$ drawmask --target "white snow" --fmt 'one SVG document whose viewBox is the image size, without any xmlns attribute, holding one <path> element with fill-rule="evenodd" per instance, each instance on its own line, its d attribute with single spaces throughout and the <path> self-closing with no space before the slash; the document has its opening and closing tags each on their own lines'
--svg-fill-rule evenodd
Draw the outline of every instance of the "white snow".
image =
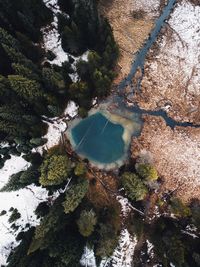
<svg viewBox="0 0 200 267">
<path fill-rule="evenodd" d="M 112 257 L 112 266 L 115 267 L 131 267 L 134 253 L 135 247 L 137 243 L 137 238 L 131 236 L 127 229 L 123 229 L 120 235 L 119 244 L 117 248 L 115 250 Z"/>
<path fill-rule="evenodd" d="M 72 118 L 73 118 L 77 115 L 78 111 L 78 105 L 75 105 L 77 104 L 73 101 L 69 101 L 67 106 L 64 112 L 64 113 L 67 117 L 68 115 Z"/>
<path fill-rule="evenodd" d="M 96 267 L 96 261 L 94 253 L 94 251 L 86 246 L 84 250 L 84 252 L 80 261 L 81 265 L 87 267 Z"/>
<path fill-rule="evenodd" d="M 58 5 L 58 1 L 56 0 L 43 0 L 46 6 L 51 9 L 54 15 L 54 19 L 52 23 L 48 26 L 42 29 L 43 30 L 44 46 L 45 50 L 47 51 L 49 50 L 53 52 L 56 56 L 56 58 L 50 63 L 55 64 L 61 66 L 63 62 L 68 61 L 68 56 L 69 54 L 63 51 L 61 44 L 61 40 L 60 35 L 58 31 L 58 20 L 57 16 L 60 12 L 61 13 L 60 9 Z M 74 73 L 69 75 L 73 82 L 77 82 L 79 77 L 76 71 L 76 65 L 79 60 L 83 60 L 86 61 L 88 60 L 88 56 L 89 50 L 84 53 L 79 57 L 77 57 L 70 55 L 74 60 L 73 64 L 71 66 L 74 71 Z"/>
<path fill-rule="evenodd" d="M 47 139 L 47 142 L 43 145 L 32 149 L 34 150 L 31 151 L 35 152 L 39 152 L 41 155 L 43 152 L 43 150 L 47 150 L 56 145 L 58 145 L 60 140 L 61 140 L 62 132 L 64 132 L 66 129 L 66 124 L 62 119 L 56 118 L 56 120 L 52 121 L 52 123 L 44 121 L 48 124 L 48 127 L 47 134 L 42 137 Z"/>
<path fill-rule="evenodd" d="M 117 199 L 120 204 L 121 204 L 121 213 L 123 218 L 126 218 L 130 212 L 131 211 L 130 204 L 128 199 L 121 196 L 117 196 Z"/>
<path fill-rule="evenodd" d="M 34 211 L 37 206 L 39 202 L 45 200 L 47 197 L 47 190 L 31 185 L 24 189 L 18 191 L 12 192 L 0 192 L 0 214 L 4 209 L 8 213 L 0 217 L 0 266 L 6 263 L 6 259 L 9 253 L 10 253 L 11 247 L 15 247 L 17 244 L 15 237 L 20 230 L 28 223 L 34 226 L 37 222 Z M 5 162 L 4 167 L 0 171 L 0 188 L 2 188 L 8 181 L 11 175 L 20 171 L 25 170 L 30 166 L 30 163 L 24 160 L 22 156 L 18 157 L 12 155 L 10 159 Z M 8 223 L 8 219 L 11 214 L 12 213 L 8 212 L 11 207 L 17 208 L 21 215 L 21 218 L 17 221 L 17 225 L 21 225 L 19 229 L 16 233 L 10 228 L 10 224 Z"/>
<path fill-rule="evenodd" d="M 44 121 L 48 124 L 48 129 L 46 135 L 43 136 L 44 139 L 45 137 L 48 141 L 43 145 L 33 149 L 33 151 L 36 151 L 42 154 L 42 153 L 44 149 L 47 150 L 54 146 L 58 144 L 62 136 L 62 134 L 65 130 L 66 131 L 67 126 L 66 119 L 70 119 L 75 118 L 78 112 L 78 106 L 73 101 L 69 101 L 67 106 L 63 114 L 60 118 L 58 117 L 51 118 L 49 119 L 51 122 Z"/>
<path fill-rule="evenodd" d="M 40 202 L 46 200 L 48 196 L 46 189 L 42 189 L 41 187 L 37 187 L 33 185 L 31 185 L 26 188 L 13 192 L 4 192 L 0 193 L 0 212 L 5 209 L 8 213 L 0 217 L 0 266 L 6 264 L 6 260 L 12 248 L 16 247 L 18 243 L 16 242 L 15 238 L 16 236 L 27 223 L 30 223 L 30 225 L 37 225 L 39 221 L 36 218 L 34 211 Z M 12 212 L 8 212 L 11 207 L 17 208 L 20 214 L 21 214 L 21 218 L 15 223 L 21 227 L 15 232 L 10 227 L 10 223 L 9 225 L 8 219 Z"/>
<path fill-rule="evenodd" d="M 154 254 L 153 247 L 154 249 L 154 245 L 148 240 L 146 240 L 147 248 L 147 252 L 150 258 L 153 258 Z"/>
<path fill-rule="evenodd" d="M 43 27 L 44 46 L 45 49 L 48 50 L 52 51 L 56 56 L 56 57 L 51 63 L 61 66 L 63 62 L 68 60 L 68 54 L 64 52 L 61 45 L 61 41 L 60 36 L 58 30 L 58 21 L 57 14 L 60 12 L 57 0 L 44 0 L 45 5 L 50 9 L 51 9 L 54 15 L 54 19 L 52 23 L 48 26 L 44 28 Z"/>
<path fill-rule="evenodd" d="M 134 0 L 133 5 L 135 10 L 139 10 L 137 11 L 143 10 L 149 17 L 156 16 L 160 13 L 157 12 L 159 11 L 160 1 L 158 0 L 147 0 L 149 1 L 143 0 Z"/>
<path fill-rule="evenodd" d="M 171 53 L 171 56 L 180 58 L 185 60 L 184 64 L 182 64 L 182 70 L 185 74 L 185 78 L 188 79 L 192 76 L 192 72 L 194 76 L 190 82 L 189 89 L 190 91 L 194 91 L 195 94 L 199 88 L 193 86 L 192 83 L 197 85 L 200 84 L 200 67 L 199 63 L 200 51 L 200 33 L 199 29 L 200 21 L 200 6 L 194 5 L 188 1 L 184 0 L 176 7 L 169 22 L 169 24 L 174 31 L 174 35 L 176 39 L 169 48 Z M 197 73 L 195 76 L 193 72 Z"/>
<path fill-rule="evenodd" d="M 27 169 L 30 165 L 30 163 L 23 159 L 22 156 L 17 156 L 11 155 L 11 158 L 6 161 L 3 168 L 1 169 L 0 170 L 0 188 L 4 186 L 7 182 L 9 178 L 11 175 L 23 170 Z"/>
</svg>

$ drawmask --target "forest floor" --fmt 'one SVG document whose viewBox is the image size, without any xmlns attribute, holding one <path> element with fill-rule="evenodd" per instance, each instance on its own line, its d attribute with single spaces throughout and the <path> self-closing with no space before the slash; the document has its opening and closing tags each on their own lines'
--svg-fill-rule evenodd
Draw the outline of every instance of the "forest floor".
<svg viewBox="0 0 200 267">
<path fill-rule="evenodd" d="M 200 21 L 200 6 L 194 1 L 184 0 L 180 0 L 176 5 L 174 10 L 167 24 L 163 29 L 158 39 L 149 53 L 145 65 L 145 71 L 141 86 L 141 90 L 134 95 L 134 101 L 141 107 L 148 110 L 164 109 L 168 115 L 178 121 L 189 121 L 199 125 L 200 121 L 200 93 L 199 89 L 200 83 L 200 33 L 199 29 Z M 176 190 L 176 194 L 184 200 L 188 201 L 192 198 L 200 198 L 200 129 L 189 127 L 175 127 L 174 130 L 166 126 L 165 122 L 160 118 L 146 116 L 142 133 L 138 140 L 133 139 L 132 148 L 132 153 L 133 159 L 140 154 L 150 152 L 154 163 L 160 175 L 164 181 L 164 190 Z"/>
<path fill-rule="evenodd" d="M 113 29 L 115 39 L 119 46 L 120 52 L 120 57 L 118 63 L 118 76 L 115 82 L 117 83 L 121 81 L 124 77 L 128 75 L 133 61 L 135 56 L 138 51 L 142 46 L 150 33 L 154 25 L 155 19 L 159 16 L 161 8 L 165 1 L 161 0 L 148 0 L 150 1 L 142 0 L 108 0 L 99 0 L 99 8 L 102 14 L 107 17 Z"/>
</svg>

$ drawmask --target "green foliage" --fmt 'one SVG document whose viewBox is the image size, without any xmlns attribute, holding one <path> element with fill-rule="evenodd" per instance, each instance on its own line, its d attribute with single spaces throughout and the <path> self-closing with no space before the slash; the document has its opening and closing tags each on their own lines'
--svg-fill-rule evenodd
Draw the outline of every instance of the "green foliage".
<svg viewBox="0 0 200 267">
<path fill-rule="evenodd" d="M 81 52 L 83 52 L 83 50 L 81 46 L 81 39 L 79 30 L 76 24 L 77 23 L 72 22 L 70 28 L 69 26 L 65 26 L 63 31 L 62 34 L 62 44 L 63 50 L 72 54 L 77 55 Z"/>
<path fill-rule="evenodd" d="M 171 199 L 170 205 L 170 209 L 172 213 L 173 213 L 178 217 L 187 217 L 191 215 L 191 211 L 189 207 L 183 203 L 180 199 L 176 198 L 172 198 L 174 199 Z"/>
<path fill-rule="evenodd" d="M 141 180 L 136 174 L 127 172 L 122 175 L 122 184 L 128 196 L 131 200 L 135 200 L 138 201 L 142 200 L 147 196 L 148 192 L 147 188 L 143 183 Z"/>
<path fill-rule="evenodd" d="M 112 81 L 106 74 L 104 75 L 101 71 L 96 69 L 93 74 L 94 85 L 96 89 L 97 93 L 97 96 L 102 97 L 107 95 L 109 91 Z"/>
<path fill-rule="evenodd" d="M 171 237 L 168 242 L 169 242 L 168 250 L 167 253 L 169 258 L 175 265 L 176 266 L 183 266 L 183 265 L 185 261 L 185 249 L 181 240 L 175 236 L 171 236 Z"/>
<path fill-rule="evenodd" d="M 80 215 L 79 219 L 77 220 L 77 224 L 79 228 L 79 232 L 85 237 L 87 237 L 91 235 L 94 230 L 94 226 L 95 226 L 97 222 L 97 218 L 95 212 L 93 210 L 87 211 L 88 210 L 83 210 Z"/>
<path fill-rule="evenodd" d="M 35 215 L 36 214 L 38 218 L 41 217 L 43 217 L 49 213 L 49 207 L 47 203 L 48 202 L 40 202 L 35 211 Z"/>
<path fill-rule="evenodd" d="M 33 183 L 37 183 L 38 179 L 39 173 L 34 167 L 29 167 L 27 170 L 18 172 L 18 173 L 11 175 L 6 185 L 5 185 L 1 188 L 0 192 L 5 192 L 16 191 L 24 187 Z"/>
<path fill-rule="evenodd" d="M 64 210 L 66 214 L 67 214 L 74 211 L 79 205 L 87 192 L 89 183 L 88 182 L 86 179 L 82 178 L 77 181 L 79 182 L 75 184 L 70 188 L 66 191 L 65 200 L 63 203 Z"/>
<path fill-rule="evenodd" d="M 65 87 L 65 84 L 62 75 L 59 73 L 50 68 L 43 68 L 42 71 L 43 80 L 47 89 L 59 93 L 59 92 L 62 93 Z"/>
<path fill-rule="evenodd" d="M 88 83 L 82 82 L 79 82 L 71 84 L 69 89 L 69 93 L 72 99 L 77 102 L 80 106 L 88 108 L 89 106 L 89 102 L 88 100 L 90 92 L 89 88 L 87 84 Z"/>
<path fill-rule="evenodd" d="M 12 67 L 17 75 L 22 76 L 25 78 L 27 78 L 31 80 L 34 80 L 39 81 L 39 76 L 34 72 L 33 71 L 30 67 L 29 69 L 28 67 L 18 63 L 14 63 L 13 62 Z"/>
<path fill-rule="evenodd" d="M 16 39 L 12 37 L 9 33 L 2 28 L 0 26 L 0 38 L 1 44 L 8 45 L 6 46 L 10 46 L 17 50 L 19 49 L 19 44 Z"/>
<path fill-rule="evenodd" d="M 147 180 L 148 181 L 154 181 L 158 179 L 158 177 L 157 170 L 153 166 L 149 164 L 145 164 L 141 163 L 142 164 L 138 164 L 137 169 L 137 171 L 138 175 L 142 177 L 142 178 Z"/>
<path fill-rule="evenodd" d="M 136 235 L 139 241 L 140 237 L 141 238 L 145 231 L 145 223 L 142 216 L 137 214 L 136 214 L 129 219 L 128 229 L 131 235 L 132 234 L 133 236 Z"/>
<path fill-rule="evenodd" d="M 105 224 L 100 224 L 99 235 L 99 239 L 95 253 L 96 255 L 102 257 L 100 258 L 110 257 L 113 253 L 114 249 L 117 247 L 118 241 L 118 236 L 114 229 L 113 229 L 111 225 Z"/>
<path fill-rule="evenodd" d="M 50 232 L 52 231 L 52 233 L 56 231 L 57 230 L 58 222 L 61 215 L 62 217 L 62 210 L 59 204 L 57 202 L 51 209 L 49 213 L 43 217 L 42 221 L 41 221 L 40 225 L 37 226 L 35 232 L 34 237 L 28 251 L 28 254 L 32 254 L 33 253 L 37 250 L 41 248 L 44 248 L 49 245 L 47 241 L 50 236 Z"/>
<path fill-rule="evenodd" d="M 69 159 L 68 159 L 66 155 L 50 155 L 52 156 L 47 156 L 47 157 L 44 161 L 41 167 L 41 175 L 39 179 L 41 185 L 46 186 L 50 186 L 62 184 L 68 177 L 71 171 L 71 163 Z"/>
<path fill-rule="evenodd" d="M 87 171 L 87 169 L 84 163 L 83 162 L 79 162 L 76 166 L 74 172 L 76 176 L 80 177 L 84 177 L 86 175 Z"/>
<path fill-rule="evenodd" d="M 192 218 L 192 222 L 197 228 L 198 229 L 200 230 L 200 201 L 197 199 L 193 199 L 191 202 L 190 206 Z"/>
<path fill-rule="evenodd" d="M 10 84 L 11 88 L 20 96 L 32 103 L 44 97 L 44 95 L 40 89 L 40 86 L 36 81 L 28 79 L 19 75 L 9 75 L 8 77 Z"/>
<path fill-rule="evenodd" d="M 30 139 L 30 144 L 34 145 L 35 146 L 40 146 L 44 145 L 47 141 L 47 139 L 43 138 L 34 138 Z"/>
</svg>

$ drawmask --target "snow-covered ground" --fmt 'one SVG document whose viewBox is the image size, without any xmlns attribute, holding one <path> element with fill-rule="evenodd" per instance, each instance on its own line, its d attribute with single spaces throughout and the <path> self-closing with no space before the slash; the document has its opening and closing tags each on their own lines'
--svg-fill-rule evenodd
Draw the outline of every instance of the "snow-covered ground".
<svg viewBox="0 0 200 267">
<path fill-rule="evenodd" d="M 46 51 L 50 50 L 51 51 L 55 54 L 56 58 L 52 61 L 49 61 L 53 64 L 55 64 L 61 66 L 63 62 L 68 61 L 68 58 L 69 54 L 63 51 L 61 44 L 61 39 L 58 30 L 58 20 L 57 16 L 60 12 L 61 13 L 60 9 L 58 5 L 58 1 L 56 0 L 43 0 L 46 6 L 50 9 L 51 9 L 54 15 L 54 19 L 52 23 L 43 29 L 44 47 Z M 86 51 L 84 54 L 79 57 L 75 57 L 71 55 L 70 55 L 74 60 L 73 64 L 71 65 L 74 72 L 73 74 L 69 74 L 73 82 L 75 82 L 78 80 L 78 76 L 76 70 L 76 65 L 79 60 L 82 60 L 87 61 L 89 51 Z M 64 15 L 68 16 L 67 14 Z"/>
<path fill-rule="evenodd" d="M 63 116 L 59 117 L 51 118 L 50 119 L 51 122 L 44 122 L 48 124 L 48 127 L 47 134 L 42 137 L 48 140 L 47 141 L 44 145 L 43 145 L 33 149 L 33 152 L 36 152 L 34 151 L 41 153 L 44 151 L 42 150 L 47 150 L 52 147 L 58 144 L 61 138 L 63 132 L 66 131 L 67 126 L 66 121 L 67 120 L 71 119 L 77 116 L 78 108 L 78 106 L 73 101 L 69 101 L 69 102 L 65 110 L 64 111 Z"/>
<path fill-rule="evenodd" d="M 31 185 L 26 188 L 13 192 L 0 192 L 0 214 L 4 209 L 7 213 L 4 215 L 0 216 L 0 266 L 6 264 L 6 260 L 12 248 L 16 247 L 18 243 L 16 242 L 15 237 L 22 229 L 26 229 L 26 225 L 27 223 L 34 226 L 40 222 L 36 218 L 34 211 L 40 202 L 47 200 L 48 195 L 46 190 L 35 186 Z M 21 214 L 21 218 L 16 221 L 16 225 L 20 226 L 16 232 L 12 230 L 11 225 L 8 221 L 9 217 L 12 214 L 9 211 L 11 207 L 18 209 L 19 213 Z"/>
<path fill-rule="evenodd" d="M 94 253 L 94 251 L 86 246 L 84 250 L 84 252 L 80 261 L 80 262 L 82 266 L 91 267 L 96 267 L 96 261 Z"/>
<path fill-rule="evenodd" d="M 11 158 L 5 162 L 4 166 L 1 170 L 0 168 L 0 189 L 8 180 L 8 179 L 11 175 L 23 170 L 27 169 L 30 165 L 30 163 L 29 163 L 20 156 L 17 156 L 11 155 Z"/>
<path fill-rule="evenodd" d="M 47 199 L 47 190 L 31 185 L 26 188 L 13 192 L 0 192 L 0 214 L 2 211 L 6 211 L 6 214 L 0 216 L 0 266 L 6 263 L 6 259 L 12 247 L 16 247 L 17 243 L 14 238 L 21 229 L 25 228 L 26 224 L 30 222 L 30 225 L 36 225 L 38 222 L 34 213 L 35 209 L 40 202 Z M 23 156 L 18 157 L 12 155 L 10 159 L 5 162 L 4 167 L 0 171 L 0 188 L 2 188 L 8 181 L 11 175 L 28 168 L 31 165 L 21 157 Z M 21 218 L 17 221 L 16 225 L 20 226 L 18 230 L 15 233 L 10 226 L 11 226 L 8 221 L 9 217 L 12 214 L 9 211 L 11 207 L 18 209 L 19 213 L 21 214 Z"/>
<path fill-rule="evenodd" d="M 115 267 L 131 267 L 134 253 L 135 247 L 137 243 L 137 238 L 131 236 L 127 229 L 123 229 L 120 235 L 119 244 L 117 248 L 115 250 L 112 257 L 112 266 Z"/>
<path fill-rule="evenodd" d="M 149 53 L 145 65 L 145 72 L 141 87 L 141 91 L 134 96 L 134 100 L 144 109 L 152 110 L 158 108 L 162 108 L 166 110 L 169 115 L 178 121 L 190 121 L 199 124 L 200 122 L 200 105 L 199 107 L 200 92 L 199 88 L 200 82 L 200 33 L 199 29 L 200 21 L 200 6 L 189 0 L 176 1 L 177 2 L 169 20 L 163 29 L 162 33 Z"/>
<path fill-rule="evenodd" d="M 150 18 L 154 16 L 158 16 L 159 14 L 160 0 L 147 0 L 149 1 L 143 0 L 134 0 L 133 3 L 134 1 L 133 5 L 135 10 L 138 11 L 142 11 L 146 13 Z"/>
<path fill-rule="evenodd" d="M 117 199 L 121 206 L 121 215 L 124 220 L 129 214 L 131 210 L 130 205 L 130 204 L 127 198 L 120 196 L 118 196 Z"/>
<path fill-rule="evenodd" d="M 6 264 L 6 260 L 12 248 L 16 247 L 18 243 L 16 242 L 15 238 L 18 232 L 25 227 L 28 222 L 31 225 L 36 225 L 40 222 L 36 218 L 34 211 L 40 202 L 44 201 L 48 199 L 48 193 L 46 189 L 32 185 L 18 191 L 12 192 L 0 192 L 0 214 L 4 209 L 7 213 L 4 215 L 0 216 L 0 266 Z M 61 137 L 61 133 L 65 130 L 67 126 L 65 120 L 76 116 L 78 107 L 73 101 L 70 101 L 67 106 L 64 112 L 63 117 L 59 118 L 52 118 L 52 123 L 48 123 L 48 129 L 47 134 L 43 137 L 48 140 L 46 144 L 37 148 L 34 148 L 33 151 L 43 152 L 43 149 L 48 149 L 53 146 L 58 144 Z M 0 189 L 7 183 L 10 176 L 20 171 L 25 170 L 30 166 L 30 163 L 24 160 L 22 156 L 18 157 L 12 155 L 10 159 L 5 162 L 4 167 L 0 171 Z M 8 219 L 12 212 L 8 212 L 11 207 L 17 208 L 22 217 L 15 223 L 20 226 L 18 231 L 14 232 L 11 228 Z M 55 199 L 58 195 L 57 193 L 54 196 Z"/>
<path fill-rule="evenodd" d="M 123 229 L 120 234 L 119 243 L 112 256 L 108 259 L 103 259 L 100 265 L 100 267 L 104 267 L 108 265 L 107 264 L 111 263 L 113 267 L 131 267 L 135 248 L 137 241 L 136 237 L 132 237 L 128 231 L 127 229 Z M 96 267 L 96 262 L 93 250 L 86 247 L 83 255 L 80 262 L 82 266 L 89 267 Z"/>
</svg>

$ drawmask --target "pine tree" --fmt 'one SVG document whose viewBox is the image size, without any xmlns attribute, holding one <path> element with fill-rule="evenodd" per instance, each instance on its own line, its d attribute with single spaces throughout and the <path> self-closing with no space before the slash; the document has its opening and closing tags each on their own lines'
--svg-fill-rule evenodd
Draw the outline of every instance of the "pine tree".
<svg viewBox="0 0 200 267">
<path fill-rule="evenodd" d="M 44 94 L 41 90 L 39 83 L 36 82 L 36 81 L 28 79 L 19 75 L 9 75 L 8 78 L 11 87 L 13 91 L 15 91 L 18 95 L 26 100 L 31 103 L 35 103 L 34 102 L 39 100 L 42 98 L 44 98 Z"/>
<path fill-rule="evenodd" d="M 42 70 L 43 80 L 45 84 L 45 87 L 49 90 L 53 91 L 57 93 L 63 93 L 64 87 L 65 89 L 65 84 L 63 78 L 61 74 L 57 72 L 50 68 L 43 68 Z"/>
<path fill-rule="evenodd" d="M 41 167 L 41 175 L 39 179 L 41 185 L 45 186 L 49 186 L 58 185 L 66 181 L 70 174 L 71 170 L 71 163 L 69 159 L 68 159 L 66 155 L 51 155 L 45 159 Z"/>
<path fill-rule="evenodd" d="M 64 210 L 66 214 L 67 214 L 74 211 L 79 205 L 86 194 L 88 189 L 88 182 L 86 179 L 82 178 L 78 181 L 78 183 L 73 185 L 71 188 L 66 191 L 65 200 L 63 203 Z"/>
<path fill-rule="evenodd" d="M 79 232 L 85 237 L 87 237 L 91 235 L 94 230 L 94 226 L 96 225 L 97 221 L 96 215 L 93 210 L 87 211 L 88 210 L 83 210 L 80 215 L 79 220 L 78 218 L 77 224 L 79 228 Z"/>
</svg>

